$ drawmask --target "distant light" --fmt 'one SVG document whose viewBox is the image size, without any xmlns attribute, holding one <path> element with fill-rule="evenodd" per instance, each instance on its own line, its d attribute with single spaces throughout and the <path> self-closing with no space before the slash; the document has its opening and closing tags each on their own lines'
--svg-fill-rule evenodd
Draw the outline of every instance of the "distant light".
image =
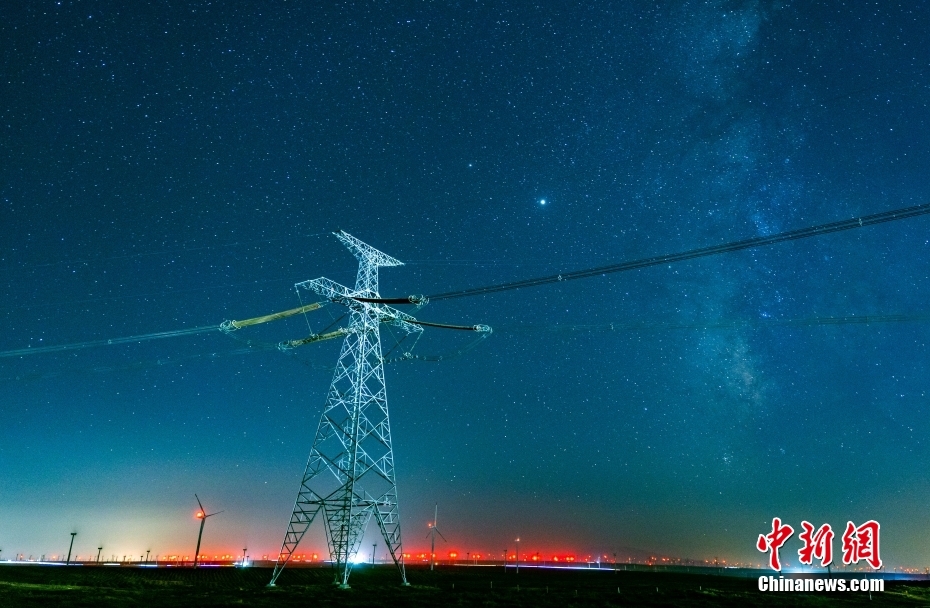
<svg viewBox="0 0 930 608">
<path fill-rule="evenodd" d="M 545 205 L 547 201 L 544 199 L 540 199 L 539 204 L 541 205 Z"/>
<path fill-rule="evenodd" d="M 201 519 L 205 516 L 204 515 L 203 511 L 198 511 L 195 516 L 196 518 Z"/>
</svg>

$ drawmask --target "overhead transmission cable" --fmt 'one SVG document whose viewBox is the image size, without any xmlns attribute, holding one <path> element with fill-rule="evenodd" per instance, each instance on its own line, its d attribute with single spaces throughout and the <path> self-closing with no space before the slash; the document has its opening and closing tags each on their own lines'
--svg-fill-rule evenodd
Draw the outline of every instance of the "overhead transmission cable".
<svg viewBox="0 0 930 608">
<path fill-rule="evenodd" d="M 412 304 L 421 306 L 430 300 L 439 300 L 488 294 L 632 270 L 765 246 L 925 215 L 930 213 L 930 203 L 905 208 L 759 237 L 669 254 L 564 273 L 481 287 L 441 293 L 431 296 L 413 295 L 402 298 L 352 298 L 362 302 L 393 304 Z M 206 333 L 219 329 L 227 333 L 252 325 L 263 323 L 318 309 L 323 305 L 316 303 L 277 313 L 240 321 L 227 321 L 217 326 L 207 326 L 103 340 L 89 341 L 78 343 L 0 351 L 0 357 L 9 357 L 56 352 Z M 338 337 L 345 334 L 338 330 L 324 334 L 313 334 L 301 340 L 286 341 L 279 344 L 279 348 L 287 348 Z M 418 324 L 443 328 L 489 332 L 490 328 L 484 325 L 458 326 L 417 321 Z"/>
<path fill-rule="evenodd" d="M 294 309 L 243 320 L 226 321 L 218 325 L 213 325 L 115 338 L 59 345 L 34 347 L 5 351 L 0 351 L 0 357 L 12 357 L 83 349 L 102 346 L 141 342 L 160 339 L 209 333 L 219 330 L 228 334 L 241 328 L 264 323 L 322 308 L 323 303 L 314 303 Z"/>
<path fill-rule="evenodd" d="M 326 302 L 317 302 L 291 309 L 257 317 L 240 320 L 228 320 L 220 324 L 115 338 L 49 346 L 30 347 L 5 351 L 0 351 L 0 358 L 4 358 L 84 349 L 103 346 L 133 343 L 168 338 L 204 334 L 219 330 L 251 348 L 287 350 L 313 343 L 341 337 L 347 334 L 348 330 L 344 328 L 327 331 L 346 316 L 343 315 L 333 321 L 329 326 L 319 333 L 313 333 L 302 339 L 284 341 L 274 344 L 239 338 L 232 334 L 240 329 L 318 310 L 324 306 Z M 483 333 L 490 333 L 490 328 L 483 325 L 463 326 L 411 320 L 410 323 L 440 328 L 476 331 Z"/>
<path fill-rule="evenodd" d="M 705 330 L 780 327 L 802 327 L 848 325 L 863 325 L 887 323 L 930 322 L 930 313 L 914 313 L 916 314 L 858 315 L 827 317 L 787 318 L 774 318 L 770 317 L 740 320 L 726 320 L 683 322 L 613 322 L 593 324 L 551 324 L 547 325 L 527 324 L 499 325 L 497 331 L 508 332 L 563 332 L 606 331 L 629 332 L 683 330 Z"/>
<path fill-rule="evenodd" d="M 568 332 L 624 332 L 737 329 L 794 326 L 801 327 L 920 322 L 930 322 L 930 313 L 848 316 L 779 319 L 775 318 L 760 318 L 748 320 L 720 320 L 708 322 L 681 323 L 671 322 L 616 322 L 593 324 L 552 324 L 546 325 L 526 324 L 500 325 L 497 330 L 504 333 L 515 332 L 549 333 Z M 0 377 L 0 382 L 23 381 L 32 381 L 72 374 L 103 373 L 117 371 L 131 371 L 172 366 L 199 360 L 215 360 L 225 357 L 277 350 L 277 344 L 244 339 L 233 334 L 228 335 L 243 343 L 244 347 L 230 350 L 140 361 L 118 365 L 98 365 L 50 371 L 21 373 L 10 377 Z M 384 363 L 389 364 L 414 360 L 429 362 L 440 362 L 454 359 L 477 347 L 490 334 L 480 333 L 477 338 L 460 348 L 429 355 L 412 355 L 416 342 L 402 356 L 390 357 L 397 344 L 384 354 Z M 286 351 L 296 363 L 312 369 L 332 372 L 333 366 L 325 366 L 301 359 L 292 351 Z M 327 328 L 319 332 L 326 334 Z M 11 356 L 1 352 L 0 356 Z"/>
<path fill-rule="evenodd" d="M 201 334 L 216 331 L 221 327 L 217 325 L 212 325 L 164 332 L 160 332 L 124 337 L 102 340 L 88 341 L 76 343 L 51 346 L 44 346 L 25 348 L 0 352 L 0 357 L 12 357 L 75 350 L 101 346 L 113 345 L 138 342 L 183 336 Z"/>
<path fill-rule="evenodd" d="M 573 280 L 673 263 L 730 252 L 761 247 L 789 241 L 802 239 L 930 214 L 930 203 L 914 206 L 765 236 L 757 237 L 675 253 L 546 276 L 487 286 L 441 293 L 429 296 L 416 295 L 400 298 L 356 298 L 361 301 L 389 304 L 409 304 L 422 305 L 431 300 L 441 300 L 482 295 Z"/>
</svg>

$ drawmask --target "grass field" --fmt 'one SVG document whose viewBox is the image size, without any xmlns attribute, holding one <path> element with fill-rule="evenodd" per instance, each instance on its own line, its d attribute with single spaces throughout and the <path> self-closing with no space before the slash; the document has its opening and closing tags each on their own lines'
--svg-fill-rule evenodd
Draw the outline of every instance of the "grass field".
<svg viewBox="0 0 930 608">
<path fill-rule="evenodd" d="M 352 573 L 350 590 L 338 590 L 332 585 L 333 571 L 325 567 L 307 567 L 285 570 L 274 589 L 265 587 L 272 572 L 265 568 L 207 568 L 57 567 L 30 565 L 0 565 L 0 606 L 88 607 L 95 606 L 248 606 L 417 607 L 442 606 L 521 607 L 614 606 L 731 606 L 741 608 L 756 606 L 925 606 L 930 604 L 930 583 L 909 581 L 886 582 L 885 593 L 802 593 L 762 593 L 756 589 L 756 579 L 679 573 L 578 570 L 521 569 L 520 574 L 498 567 L 442 567 L 433 572 L 423 567 L 407 567 L 411 587 L 401 588 L 396 568 L 385 566 L 360 566 Z"/>
</svg>

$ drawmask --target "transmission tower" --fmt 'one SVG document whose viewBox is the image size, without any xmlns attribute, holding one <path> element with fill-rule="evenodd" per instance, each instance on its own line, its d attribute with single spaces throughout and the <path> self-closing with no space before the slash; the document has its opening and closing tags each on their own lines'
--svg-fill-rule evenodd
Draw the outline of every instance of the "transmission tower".
<svg viewBox="0 0 930 608">
<path fill-rule="evenodd" d="M 344 232 L 335 234 L 360 262 L 355 288 L 351 289 L 326 278 L 299 283 L 297 287 L 307 289 L 348 308 L 350 319 L 335 371 L 284 540 L 269 585 L 273 586 L 311 524 L 319 517 L 323 520 L 330 555 L 336 570 L 336 583 L 347 589 L 353 556 L 358 551 L 369 521 L 374 516 L 392 558 L 399 569 L 403 585 L 407 585 L 403 558 L 394 464 L 379 330 L 381 323 L 388 323 L 409 335 L 423 331 L 414 318 L 384 304 L 364 301 L 378 298 L 378 268 L 403 264 Z"/>
</svg>

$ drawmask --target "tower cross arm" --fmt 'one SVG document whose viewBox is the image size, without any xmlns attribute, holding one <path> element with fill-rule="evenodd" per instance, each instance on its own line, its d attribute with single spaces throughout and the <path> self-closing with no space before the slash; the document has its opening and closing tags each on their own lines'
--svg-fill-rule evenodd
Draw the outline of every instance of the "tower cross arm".
<svg viewBox="0 0 930 608">
<path fill-rule="evenodd" d="M 390 306 L 360 301 L 353 297 L 357 295 L 355 291 L 328 278 L 323 277 L 307 281 L 296 284 L 296 287 L 310 290 L 331 301 L 345 306 L 351 310 L 379 320 L 381 322 L 388 323 L 397 327 L 409 334 L 422 332 L 423 328 L 408 321 L 417 321 L 414 317 Z"/>
</svg>

